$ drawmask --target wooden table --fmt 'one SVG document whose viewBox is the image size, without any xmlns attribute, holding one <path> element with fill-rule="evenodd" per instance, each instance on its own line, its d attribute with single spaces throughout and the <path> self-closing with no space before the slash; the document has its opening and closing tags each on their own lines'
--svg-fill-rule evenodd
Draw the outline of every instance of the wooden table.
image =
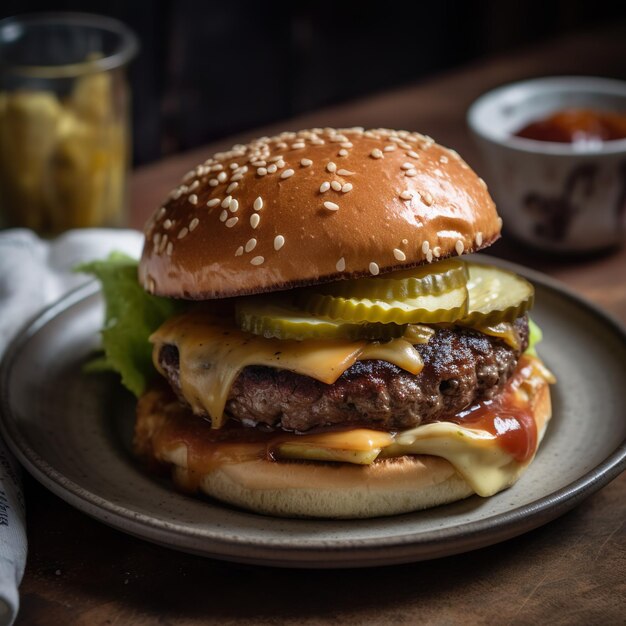
<svg viewBox="0 0 626 626">
<path fill-rule="evenodd" d="M 372 623 L 469 624 L 541 623 L 556 624 L 618 624 L 626 620 L 626 475 L 621 476 L 568 514 L 539 529 L 499 545 L 436 561 L 370 570 L 332 571 L 290 571 L 223 563 L 170 551 L 117 532 L 66 505 L 30 479 L 26 479 L 30 551 L 23 584 L 20 624 L 145 624 L 256 623 L 273 624 Z M 387 126 L 419 130 L 456 149 L 480 172 L 483 167 L 468 134 L 463 116 L 468 106 L 479 94 L 499 84 L 533 76 L 566 73 L 626 77 L 626 28 L 622 26 L 541 46 L 502 58 L 483 62 L 424 83 L 315 113 L 145 167 L 134 175 L 132 194 L 134 226 L 140 226 L 182 174 L 216 150 L 255 135 L 314 126 Z M 491 252 L 524 263 L 557 278 L 626 322 L 626 250 L 573 262 L 538 256 L 509 242 L 497 244 Z"/>
</svg>

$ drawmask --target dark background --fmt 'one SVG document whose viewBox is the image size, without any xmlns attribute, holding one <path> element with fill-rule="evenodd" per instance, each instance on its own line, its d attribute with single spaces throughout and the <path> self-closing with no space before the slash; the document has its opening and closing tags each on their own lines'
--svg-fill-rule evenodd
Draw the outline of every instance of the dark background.
<svg viewBox="0 0 626 626">
<path fill-rule="evenodd" d="M 143 1 L 117 0 L 58 1 L 6 0 L 0 4 L 0 18 L 35 11 L 83 11 L 113 16 L 125 22 L 139 35 L 142 50 L 130 69 L 133 92 L 134 163 L 140 164 L 226 136 L 314 109 L 420 79 L 492 54 L 501 54 L 527 44 L 594 28 L 605 23 L 626 19 L 626 3 L 603 0 L 593 2 L 549 1 L 508 2 L 499 0 L 432 2 L 337 2 L 297 3 L 273 2 L 166 0 Z"/>
</svg>

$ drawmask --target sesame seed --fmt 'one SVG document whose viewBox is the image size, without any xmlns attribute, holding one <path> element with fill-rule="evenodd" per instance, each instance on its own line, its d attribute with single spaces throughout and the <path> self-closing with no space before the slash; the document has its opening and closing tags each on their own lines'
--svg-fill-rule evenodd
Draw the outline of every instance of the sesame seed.
<svg viewBox="0 0 626 626">
<path fill-rule="evenodd" d="M 161 207 L 158 211 L 156 215 L 156 220 L 160 220 L 165 214 L 166 213 L 166 209 L 165 207 Z"/>
<path fill-rule="evenodd" d="M 234 213 L 238 211 L 239 207 L 239 202 L 235 199 L 231 199 L 231 200 L 228 207 L 231 212 Z"/>
<path fill-rule="evenodd" d="M 207 207 L 214 207 L 221 203 L 219 198 L 213 198 L 207 202 Z"/>
<path fill-rule="evenodd" d="M 219 216 L 220 221 L 225 222 L 228 217 L 228 212 L 225 210 L 223 210 L 220 215 L 220 218 Z"/>
<path fill-rule="evenodd" d="M 272 174 L 276 172 L 278 168 L 277 167 L 276 163 L 272 163 L 267 169 L 267 172 Z"/>
<path fill-rule="evenodd" d="M 265 176 L 268 172 L 267 168 L 265 167 L 258 167 L 256 171 L 258 176 Z"/>
<path fill-rule="evenodd" d="M 400 198 L 404 200 L 412 200 L 413 196 L 413 194 L 412 192 L 408 190 L 405 190 L 400 193 Z"/>
<path fill-rule="evenodd" d="M 198 180 L 194 180 L 194 182 L 189 186 L 188 190 L 191 191 L 192 191 L 198 188 L 200 184 Z"/>
<path fill-rule="evenodd" d="M 326 169 L 328 172 L 333 173 L 335 172 L 337 168 L 335 163 L 331 161 L 327 164 Z"/>
<path fill-rule="evenodd" d="M 402 239 L 402 243 L 405 245 L 408 245 L 408 239 Z"/>
<path fill-rule="evenodd" d="M 161 238 L 161 233 L 155 233 L 152 240 L 155 247 L 157 247 Z"/>
<path fill-rule="evenodd" d="M 291 145 L 292 149 L 300 149 L 305 148 L 305 143 L 303 142 L 298 142 Z"/>
<path fill-rule="evenodd" d="M 170 257 L 173 251 L 173 243 L 171 242 L 169 242 L 166 247 L 166 254 Z"/>
<path fill-rule="evenodd" d="M 482 232 L 477 232 L 475 240 L 478 247 L 479 245 L 479 248 L 482 244 L 483 240 Z"/>
<path fill-rule="evenodd" d="M 355 174 L 355 172 L 345 169 L 339 169 L 337 172 L 338 175 L 343 176 L 351 176 Z"/>
<path fill-rule="evenodd" d="M 265 160 L 256 160 L 249 163 L 254 167 L 263 167 L 267 164 Z"/>
<path fill-rule="evenodd" d="M 374 262 L 370 262 L 369 266 L 369 270 L 371 274 L 375 276 L 378 275 L 380 270 L 378 264 Z"/>
<path fill-rule="evenodd" d="M 408 156 L 416 159 L 420 159 L 419 154 L 412 150 L 411 150 L 406 153 L 407 155 Z"/>
<path fill-rule="evenodd" d="M 178 239 L 183 239 L 188 233 L 189 232 L 187 227 L 183 227 L 179 232 L 177 236 Z"/>
<path fill-rule="evenodd" d="M 245 245 L 245 251 L 246 253 L 250 252 L 256 247 L 257 243 L 257 239 L 251 237 Z"/>
<path fill-rule="evenodd" d="M 347 156 L 349 154 L 347 149 L 342 149 L 338 151 L 338 156 L 343 157 Z"/>
<path fill-rule="evenodd" d="M 336 191 L 340 191 L 342 187 L 341 183 L 338 183 L 340 182 L 335 180 L 331 182 L 331 188 Z"/>
<path fill-rule="evenodd" d="M 376 148 L 371 151 L 370 155 L 372 158 L 379 159 L 383 157 L 383 152 L 379 149 Z"/>
<path fill-rule="evenodd" d="M 267 160 L 271 163 L 283 160 L 284 159 L 283 155 L 276 155 L 272 157 Z"/>
<path fill-rule="evenodd" d="M 219 182 L 217 179 L 218 178 L 214 178 L 210 180 L 209 181 L 209 185 L 212 187 L 218 186 Z"/>
<path fill-rule="evenodd" d="M 232 199 L 232 197 L 231 195 L 227 195 L 223 200 L 221 204 L 222 208 L 228 208 Z"/>
<path fill-rule="evenodd" d="M 277 235 L 274 240 L 274 248 L 276 251 L 280 250 L 283 246 L 285 242 L 285 238 L 281 235 Z"/>
<path fill-rule="evenodd" d="M 173 224 L 172 220 L 168 219 L 166 219 L 163 223 L 163 228 L 166 230 L 170 229 Z"/>
<path fill-rule="evenodd" d="M 227 219 L 225 223 L 226 227 L 231 228 L 236 225 L 239 219 L 238 217 L 232 217 L 228 219 Z"/>
<path fill-rule="evenodd" d="M 291 177 L 295 173 L 293 169 L 288 169 L 281 173 L 280 177 L 281 179 L 285 179 Z"/>
<path fill-rule="evenodd" d="M 431 194 L 429 192 L 425 192 L 421 194 L 421 198 L 422 202 L 428 206 L 431 206 L 433 202 L 433 198 Z"/>
<path fill-rule="evenodd" d="M 463 241 L 459 239 L 455 244 L 455 249 L 458 255 L 460 255 L 463 253 L 464 249 L 464 245 Z"/>
<path fill-rule="evenodd" d="M 401 165 L 401 169 L 406 170 L 410 170 L 414 169 L 413 164 L 409 162 L 406 162 Z"/>
<path fill-rule="evenodd" d="M 396 148 L 397 147 L 393 144 L 392 144 L 385 146 L 383 149 L 384 152 L 390 152 L 395 150 Z"/>
<path fill-rule="evenodd" d="M 264 261 L 264 257 L 262 256 L 257 256 L 253 258 L 250 261 L 251 264 L 256 266 L 261 265 Z"/>
<path fill-rule="evenodd" d="M 342 148 L 351 148 L 353 147 L 353 143 L 349 141 L 345 141 L 347 142 L 343 142 L 340 144 Z"/>
<path fill-rule="evenodd" d="M 230 180 L 233 181 L 238 181 L 242 180 L 244 174 L 242 173 L 238 173 L 234 175 L 232 175 Z"/>
<path fill-rule="evenodd" d="M 263 207 L 263 201 L 261 197 L 260 196 L 256 198 L 253 205 L 254 210 L 257 211 L 261 210 Z"/>
<path fill-rule="evenodd" d="M 302 167 L 308 167 L 312 165 L 313 163 L 312 159 L 304 158 L 302 159 L 301 159 L 300 163 Z"/>
<path fill-rule="evenodd" d="M 199 219 L 197 218 L 193 218 L 195 219 L 192 219 L 188 227 L 190 232 L 191 232 L 196 229 L 199 224 Z"/>
<path fill-rule="evenodd" d="M 164 250 L 166 246 L 168 241 L 168 237 L 166 233 L 161 240 L 159 248 L 159 253 L 162 253 Z"/>
<path fill-rule="evenodd" d="M 331 185 L 328 181 L 326 181 L 321 184 L 319 189 L 320 193 L 324 193 L 330 189 Z"/>
<path fill-rule="evenodd" d="M 503 224 L 502 219 L 503 218 L 499 217 L 497 219 L 498 228 L 501 229 Z"/>
<path fill-rule="evenodd" d="M 216 164 L 211 167 L 211 171 L 219 171 L 223 170 L 223 165 L 218 163 L 219 164 Z"/>
<path fill-rule="evenodd" d="M 239 184 L 237 183 L 239 182 L 233 182 L 227 187 L 226 192 L 229 194 L 237 188 Z"/>
<path fill-rule="evenodd" d="M 281 159 L 276 162 L 276 165 L 278 169 L 283 169 L 281 168 L 285 167 L 285 161 L 282 159 Z"/>
<path fill-rule="evenodd" d="M 239 246 L 236 251 L 235 254 L 235 256 L 239 256 L 243 255 L 244 250 L 243 246 Z"/>
<path fill-rule="evenodd" d="M 443 155 L 439 157 L 439 162 L 443 164 L 448 163 L 448 157 L 444 155 Z"/>
<path fill-rule="evenodd" d="M 405 261 L 406 257 L 405 253 L 401 250 L 397 248 L 393 250 L 394 257 L 399 261 Z"/>
<path fill-rule="evenodd" d="M 231 163 L 229 166 L 231 170 L 234 170 L 238 168 L 239 167 L 238 163 Z"/>
<path fill-rule="evenodd" d="M 341 272 L 345 270 L 346 266 L 345 260 L 344 257 L 342 257 L 337 261 L 336 266 L 336 270 Z"/>
<path fill-rule="evenodd" d="M 483 188 L 487 189 L 487 185 L 485 181 L 481 178 L 479 176 L 478 180 L 482 187 L 485 187 Z"/>
<path fill-rule="evenodd" d="M 433 252 L 430 250 L 429 250 L 426 255 L 427 262 L 430 263 L 433 261 Z"/>
<path fill-rule="evenodd" d="M 410 149 L 411 147 L 411 145 L 405 142 L 399 142 L 398 145 L 402 148 L 406 150 Z"/>
<path fill-rule="evenodd" d="M 256 229 L 260 222 L 260 215 L 257 213 L 253 213 L 250 217 L 250 224 L 253 229 Z"/>
<path fill-rule="evenodd" d="M 440 256 L 441 252 L 441 248 L 438 246 L 436 246 L 433 250 L 434 256 L 438 258 Z"/>
<path fill-rule="evenodd" d="M 341 188 L 342 193 L 347 193 L 353 189 L 353 185 L 350 183 L 345 183 Z"/>
<path fill-rule="evenodd" d="M 328 201 L 327 201 L 323 203 L 323 206 L 327 209 L 332 211 L 336 211 L 339 209 L 339 205 L 335 203 Z"/>
<path fill-rule="evenodd" d="M 429 241 L 428 242 L 427 240 L 423 242 L 421 248 L 423 254 L 427 254 L 427 253 L 429 250 L 430 246 Z"/>
<path fill-rule="evenodd" d="M 223 171 L 219 173 L 217 177 L 217 180 L 222 183 L 226 181 L 227 177 L 227 176 L 226 172 Z"/>
<path fill-rule="evenodd" d="M 415 169 L 410 169 L 405 171 L 405 176 L 409 177 L 413 177 L 417 175 L 417 170 Z"/>
</svg>

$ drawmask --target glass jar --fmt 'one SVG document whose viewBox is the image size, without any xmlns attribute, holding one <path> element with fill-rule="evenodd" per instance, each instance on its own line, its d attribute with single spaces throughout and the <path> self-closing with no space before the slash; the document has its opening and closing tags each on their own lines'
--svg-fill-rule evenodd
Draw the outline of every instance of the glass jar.
<svg viewBox="0 0 626 626">
<path fill-rule="evenodd" d="M 128 173 L 130 151 L 129 92 L 125 68 L 138 50 L 137 37 L 125 26 L 116 20 L 94 15 L 67 13 L 53 13 L 12 17 L 0 21 L 0 227 L 24 226 L 48 237 L 71 228 L 122 225 L 126 222 Z"/>
</svg>

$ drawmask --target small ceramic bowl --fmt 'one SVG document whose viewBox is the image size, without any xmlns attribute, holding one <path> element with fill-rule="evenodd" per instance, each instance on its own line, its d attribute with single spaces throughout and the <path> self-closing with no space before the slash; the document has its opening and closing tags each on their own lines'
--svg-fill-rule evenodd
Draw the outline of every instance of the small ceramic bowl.
<svg viewBox="0 0 626 626">
<path fill-rule="evenodd" d="M 546 118 L 552 113 L 566 109 L 577 108 L 626 113 L 626 82 L 590 77 L 550 77 L 525 81 L 501 87 L 487 93 L 478 99 L 468 110 L 468 123 L 483 153 L 487 168 L 488 181 L 506 228 L 513 236 L 536 247 L 553 252 L 587 252 L 622 244 L 626 229 L 626 139 L 580 144 L 538 141 L 514 136 L 525 124 Z"/>
</svg>

